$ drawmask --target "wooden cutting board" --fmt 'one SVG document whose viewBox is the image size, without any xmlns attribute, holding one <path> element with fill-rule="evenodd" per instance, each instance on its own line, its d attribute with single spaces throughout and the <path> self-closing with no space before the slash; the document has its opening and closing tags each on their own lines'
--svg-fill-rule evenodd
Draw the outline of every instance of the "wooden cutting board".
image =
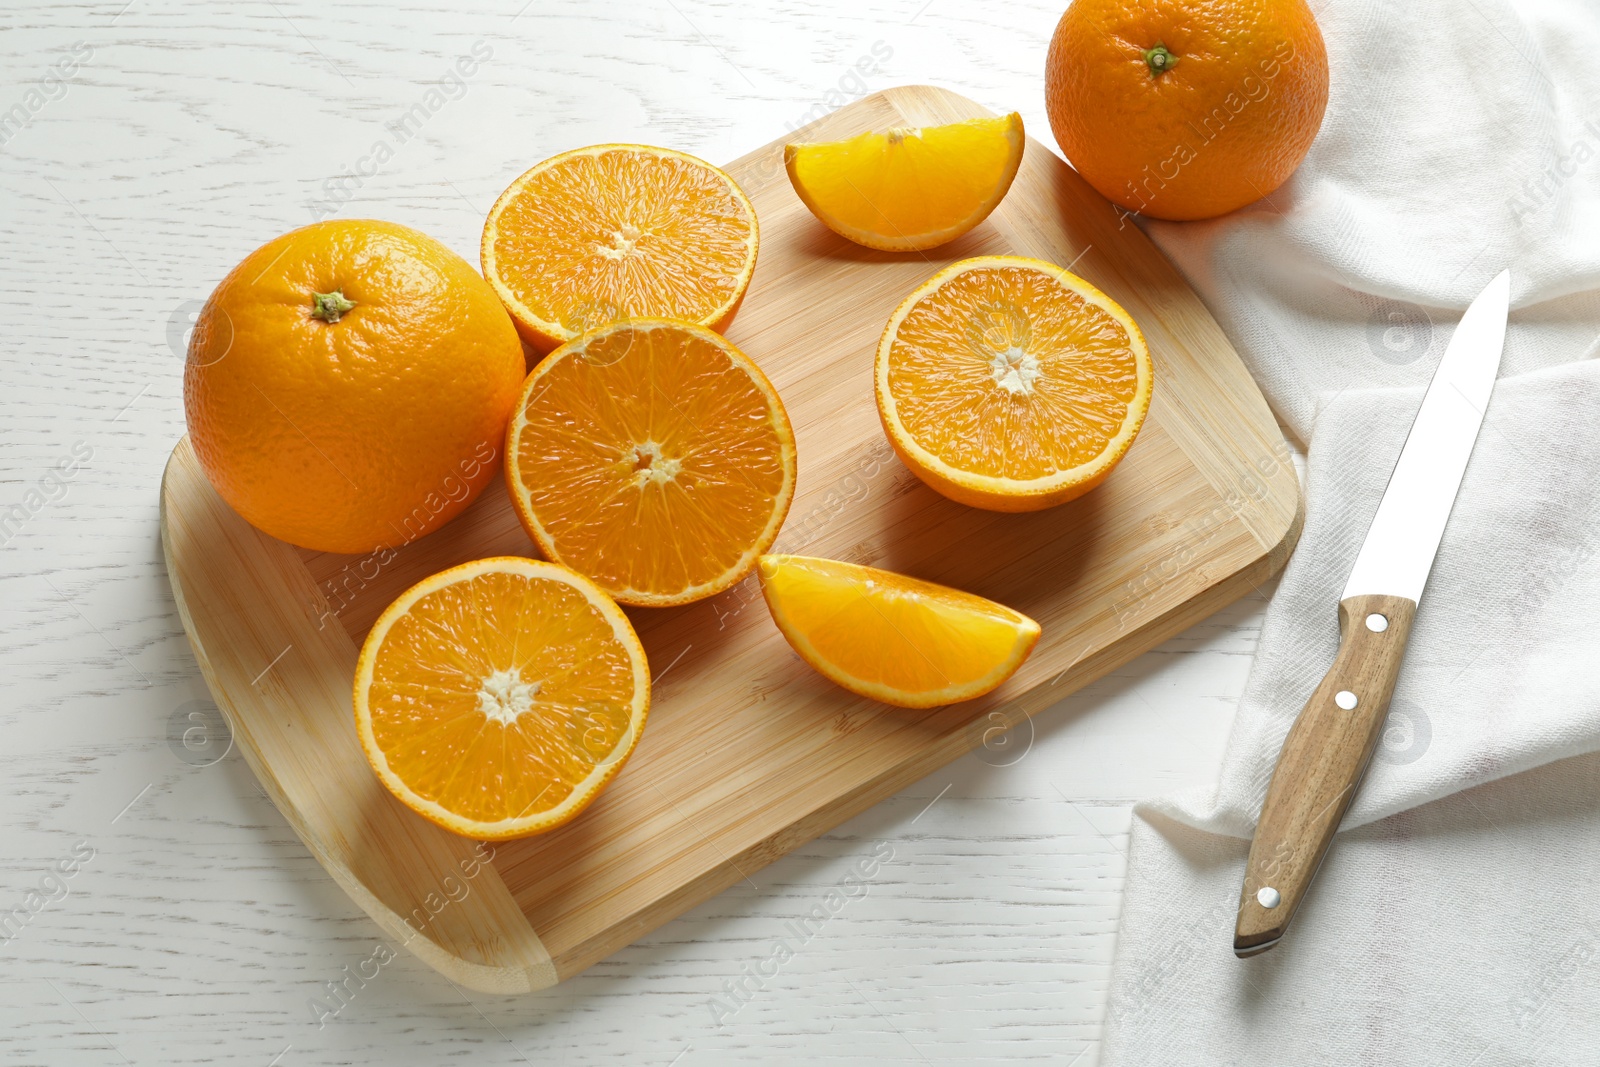
<svg viewBox="0 0 1600 1067">
<path fill-rule="evenodd" d="M 671 610 L 629 609 L 656 676 L 650 722 L 630 763 L 605 794 L 576 821 L 548 835 L 488 847 L 439 830 L 393 800 L 366 766 L 353 727 L 350 691 L 359 642 L 391 598 L 425 575 L 471 558 L 535 553 L 497 482 L 457 521 L 387 560 L 308 553 L 260 534 L 231 511 L 207 484 L 186 438 L 174 450 L 162 486 L 162 538 L 173 592 L 198 661 L 247 761 L 287 819 L 334 878 L 392 936 L 462 986 L 499 993 L 539 989 L 569 977 L 714 894 L 1229 603 L 1282 567 L 1301 527 L 1300 493 L 1286 448 L 1265 402 L 1212 317 L 1161 253 L 1054 155 L 1031 140 L 1011 192 L 987 222 L 959 241 L 927 253 L 880 253 L 834 236 L 807 212 L 788 185 L 779 140 L 728 168 L 755 202 L 763 234 L 758 271 L 729 337 L 761 365 L 782 393 L 798 437 L 799 489 L 776 550 L 861 561 L 974 591 L 1032 615 L 1044 629 L 1035 653 L 1011 681 L 986 698 L 933 712 L 908 712 L 851 696 L 802 665 L 773 627 L 753 578 L 710 601 Z M 934 494 L 893 458 L 871 400 L 873 351 L 890 312 L 917 284 L 954 259 L 1004 252 L 1068 264 L 1127 308 L 1145 331 L 1155 362 L 1154 401 L 1140 438 L 1108 482 L 1083 498 L 1047 512 L 1009 516 L 965 508 Z M 976 103 L 937 88 L 909 87 L 871 95 L 799 131 L 793 139 L 837 139 L 870 129 L 942 123 L 987 114 Z"/>
</svg>

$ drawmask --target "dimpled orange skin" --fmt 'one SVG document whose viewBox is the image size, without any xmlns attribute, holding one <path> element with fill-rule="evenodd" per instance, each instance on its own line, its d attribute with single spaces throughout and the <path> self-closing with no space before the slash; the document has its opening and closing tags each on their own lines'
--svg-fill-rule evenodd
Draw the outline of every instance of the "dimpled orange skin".
<svg viewBox="0 0 1600 1067">
<path fill-rule="evenodd" d="M 1322 35 L 1305 0 L 1073 0 L 1055 29 L 1046 62 L 1046 106 L 1056 141 L 1076 170 L 1103 195 L 1130 210 L 1161 219 L 1190 220 L 1221 215 L 1267 196 L 1288 179 L 1308 151 L 1320 126 L 1328 97 L 1328 62 Z M 1175 58 L 1157 75 L 1145 55 L 1160 44 Z"/>
<path fill-rule="evenodd" d="M 511 320 L 488 284 L 467 262 L 428 236 L 397 224 L 366 220 L 320 222 L 284 235 L 253 252 L 220 283 L 201 312 L 192 334 L 184 380 L 185 412 L 194 450 L 215 489 L 241 516 L 269 535 L 309 549 L 361 554 L 406 543 L 440 527 L 466 507 L 496 473 L 505 428 L 526 370 L 523 351 Z M 338 290 L 355 305 L 333 322 L 313 317 L 314 295 Z"/>
</svg>

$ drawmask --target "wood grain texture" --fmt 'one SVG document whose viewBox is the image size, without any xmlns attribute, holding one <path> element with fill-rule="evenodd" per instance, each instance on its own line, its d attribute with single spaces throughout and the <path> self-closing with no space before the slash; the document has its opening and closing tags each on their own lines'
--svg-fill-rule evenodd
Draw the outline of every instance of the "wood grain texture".
<svg viewBox="0 0 1600 1067">
<path fill-rule="evenodd" d="M 349 704 L 358 651 L 341 626 L 327 624 L 322 598 L 293 548 L 260 533 L 235 514 L 210 487 L 186 436 L 174 452 L 162 484 L 162 540 L 177 607 L 208 685 L 233 728 L 233 740 L 280 811 L 333 878 L 390 935 L 451 979 L 481 992 L 516 993 L 546 987 L 558 979 L 548 954 L 518 909 L 492 862 L 494 852 L 418 818 L 390 794 L 372 773 L 355 734 L 353 716 L 337 714 Z"/>
<path fill-rule="evenodd" d="M 1378 594 L 1349 597 L 1339 604 L 1340 644 L 1337 656 L 1288 733 L 1269 785 L 1249 854 L 1236 924 L 1234 949 L 1242 957 L 1270 949 L 1284 935 L 1313 880 L 1365 774 L 1381 735 L 1417 605 L 1409 599 Z M 1279 901 L 1270 907 L 1257 896 L 1266 889 L 1276 892 Z M 1353 694 L 1354 707 L 1340 707 L 1339 694 Z M 1375 616 L 1384 619 L 1382 631 L 1370 628 L 1367 621 Z"/>
<path fill-rule="evenodd" d="M 469 0 L 442 6 L 387 0 L 218 5 L 17 1 L 0 7 L 0 105 L 10 106 L 83 40 L 95 54 L 0 152 L 0 507 L 16 504 L 80 443 L 93 456 L 0 550 L 0 910 L 20 904 L 46 868 L 86 838 L 97 855 L 0 953 L 0 1063 L 21 1067 L 138 1064 L 316 1067 L 397 1061 L 744 1067 L 803 1060 L 841 1066 L 1093 1063 L 1117 928 L 1131 803 L 1213 783 L 1258 637 L 1271 582 L 786 856 L 566 982 L 514 998 L 461 992 L 382 930 L 321 867 L 259 784 L 214 709 L 171 595 L 158 533 L 159 478 L 183 429 L 182 331 L 215 282 L 254 247 L 299 224 L 381 137 L 397 154 L 330 205 L 339 218 L 386 218 L 422 229 L 472 260 L 486 208 L 514 176 L 553 152 L 604 141 L 647 141 L 727 161 L 872 89 L 935 80 L 1000 111 L 1020 109 L 1034 138 L 1050 147 L 1040 86 L 1047 43 L 1066 0 L 810 0 L 805 5 Z M 897 857 L 731 1019 L 714 1020 L 708 1005 L 882 840 Z M 417 134 L 400 143 L 388 128 L 480 40 L 495 54 Z M 399 955 L 325 1026 L 306 1003 L 382 942 Z M 193 713 L 211 723 L 190 749 L 173 730 Z M 1159 570 L 1198 566 L 1180 553 Z"/>
<path fill-rule="evenodd" d="M 473 933 L 460 984 L 496 992 L 572 975 L 977 745 L 996 718 L 1012 725 L 1236 598 L 1280 568 L 1300 529 L 1299 486 L 1266 406 L 1208 313 L 1160 254 L 1056 158 L 1034 143 L 1003 205 L 971 235 L 925 255 L 872 252 L 838 238 L 807 213 L 787 182 L 779 141 L 730 165 L 762 218 L 763 252 L 752 287 L 728 335 L 775 381 L 796 427 L 800 485 L 777 549 L 855 560 L 970 590 L 1013 606 L 1041 622 L 1044 633 L 1030 661 L 994 694 L 949 708 L 911 714 L 850 695 L 814 674 L 791 654 L 765 613 L 754 577 L 720 597 L 682 608 L 629 610 L 656 673 L 651 723 L 626 771 L 579 820 L 549 833 L 499 846 L 493 864 L 524 915 L 486 940 L 477 923 L 493 916 L 452 909 Z M 889 455 L 871 400 L 872 355 L 884 321 L 907 292 L 953 259 L 1009 252 L 1069 264 L 1125 306 L 1144 329 L 1156 368 L 1155 398 L 1141 437 L 1108 482 L 1085 498 L 1046 512 L 1010 516 L 958 506 L 924 487 Z M 287 574 L 295 551 L 230 532 L 226 547 L 168 536 L 169 572 L 218 702 L 235 717 L 237 740 L 309 846 L 382 924 L 412 912 L 455 860 L 432 829 L 408 828 L 413 852 L 335 847 L 340 820 L 356 811 L 406 821 L 379 803 L 355 747 L 332 744 L 346 727 L 353 646 L 396 593 L 428 574 L 474 557 L 534 553 L 498 484 L 464 518 L 384 562 L 302 551 L 299 573 Z M 915 86 L 872 95 L 798 132 L 807 139 L 832 139 L 890 126 L 935 124 L 987 113 L 948 91 Z M 299 686 L 260 699 L 250 674 L 282 641 L 325 643 Z M 165 486 L 167 527 L 213 505 L 181 445 Z M 346 756 L 337 766 L 299 767 L 293 755 L 293 728 L 327 731 L 327 747 Z M 279 586 L 241 591 L 228 577 L 238 570 L 279 575 Z M 299 620 L 293 633 L 239 635 L 236 629 L 283 618 Z M 412 945 L 449 950 L 469 943 L 447 932 Z M 325 805 L 332 783 L 351 794 L 346 809 Z M 259 720 L 286 722 L 282 736 L 267 737 Z M 1191 565 L 1164 571 L 1162 562 L 1181 557 Z M 219 648 L 240 646 L 224 666 Z"/>
</svg>

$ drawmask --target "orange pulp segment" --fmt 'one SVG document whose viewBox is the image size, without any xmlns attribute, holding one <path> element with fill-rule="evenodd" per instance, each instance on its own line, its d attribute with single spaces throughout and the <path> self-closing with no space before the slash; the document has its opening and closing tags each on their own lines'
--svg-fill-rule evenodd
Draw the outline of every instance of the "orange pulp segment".
<svg viewBox="0 0 1600 1067">
<path fill-rule="evenodd" d="M 888 321 L 876 355 L 875 394 L 883 428 L 897 454 L 923 481 L 953 500 L 990 510 L 1023 511 L 1050 507 L 1083 494 L 1102 482 L 1131 446 L 1149 409 L 1154 370 L 1142 332 L 1123 308 L 1087 281 L 1051 263 L 1019 257 L 994 256 L 963 260 L 945 268 L 907 297 Z"/>
<path fill-rule="evenodd" d="M 719 330 L 731 319 L 751 279 L 759 244 L 758 222 L 750 201 L 729 174 L 686 153 L 643 145 L 605 144 L 563 152 L 531 168 L 502 193 L 487 216 L 480 249 L 483 271 L 529 344 L 543 354 L 593 328 L 625 317 L 660 316 L 687 319 Z"/>
<path fill-rule="evenodd" d="M 621 769 L 640 737 L 649 706 L 650 680 L 645 654 L 626 616 L 595 584 L 564 567 L 532 559 L 500 557 L 463 564 L 425 579 L 401 595 L 371 628 L 360 653 L 354 689 L 355 719 L 364 750 L 378 777 L 402 802 L 432 821 L 462 835 L 495 840 L 524 836 L 561 826 L 582 811 Z"/>
<path fill-rule="evenodd" d="M 789 178 L 801 200 L 824 224 L 847 239 L 869 247 L 887 250 L 922 250 L 951 241 L 974 228 L 1000 203 L 1015 177 L 1024 152 L 1025 136 L 1020 114 L 1013 114 L 926 127 L 895 127 L 883 133 L 868 132 L 843 141 L 788 144 L 784 153 Z"/>
<path fill-rule="evenodd" d="M 727 340 L 700 325 L 663 319 L 632 319 L 598 329 L 566 345 L 541 362 L 527 380 L 508 429 L 505 480 L 524 528 L 547 556 L 582 572 L 622 603 L 649 606 L 675 605 L 714 595 L 746 576 L 776 537 L 794 494 L 796 467 L 794 434 L 778 393 L 757 366 Z"/>
<path fill-rule="evenodd" d="M 979 596 L 883 570 L 837 561 L 793 555 L 766 555 L 759 562 L 763 592 L 775 623 L 799 656 L 814 669 L 853 693 L 901 707 L 926 708 L 975 698 L 993 690 L 1013 674 L 1031 652 L 1040 634 L 1040 626 L 1027 616 Z"/>
</svg>

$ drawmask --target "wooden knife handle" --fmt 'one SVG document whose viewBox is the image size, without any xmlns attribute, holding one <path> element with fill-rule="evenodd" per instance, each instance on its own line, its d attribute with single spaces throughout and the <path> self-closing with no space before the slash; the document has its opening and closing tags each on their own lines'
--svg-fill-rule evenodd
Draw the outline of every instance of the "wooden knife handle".
<svg viewBox="0 0 1600 1067">
<path fill-rule="evenodd" d="M 1234 944 L 1235 955 L 1248 956 L 1271 948 L 1283 934 L 1298 909 L 1366 770 L 1380 738 L 1416 609 L 1416 602 L 1395 596 L 1357 595 L 1340 602 L 1340 647 L 1334 663 L 1288 733 L 1265 798 L 1250 851 L 1238 912 Z"/>
</svg>

